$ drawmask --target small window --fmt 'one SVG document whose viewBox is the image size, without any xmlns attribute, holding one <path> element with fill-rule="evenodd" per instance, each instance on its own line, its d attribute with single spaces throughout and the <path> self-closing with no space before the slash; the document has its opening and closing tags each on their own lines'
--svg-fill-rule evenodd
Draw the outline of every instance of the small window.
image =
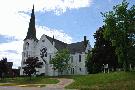
<svg viewBox="0 0 135 90">
<path fill-rule="evenodd" d="M 71 56 L 71 63 L 73 63 L 73 56 Z"/>
<path fill-rule="evenodd" d="M 44 38 L 42 41 L 43 42 L 45 42 Z"/>
<path fill-rule="evenodd" d="M 24 53 L 24 58 L 25 56 L 25 51 Z"/>
<path fill-rule="evenodd" d="M 50 56 L 50 61 L 51 59 L 51 54 Z"/>
<path fill-rule="evenodd" d="M 78 69 L 81 71 L 81 68 Z"/>
<path fill-rule="evenodd" d="M 29 49 L 29 43 L 27 41 L 25 48 L 23 49 Z"/>
<path fill-rule="evenodd" d="M 79 55 L 79 62 L 81 62 L 81 55 Z"/>
<path fill-rule="evenodd" d="M 28 57 L 28 52 L 27 50 L 26 57 Z"/>
<path fill-rule="evenodd" d="M 21 63 L 24 65 L 25 65 L 26 60 L 24 59 L 25 60 Z"/>
<path fill-rule="evenodd" d="M 73 70 L 72 74 L 74 74 L 74 67 Z"/>
<path fill-rule="evenodd" d="M 74 68 L 71 68 L 71 74 L 74 74 Z"/>
</svg>

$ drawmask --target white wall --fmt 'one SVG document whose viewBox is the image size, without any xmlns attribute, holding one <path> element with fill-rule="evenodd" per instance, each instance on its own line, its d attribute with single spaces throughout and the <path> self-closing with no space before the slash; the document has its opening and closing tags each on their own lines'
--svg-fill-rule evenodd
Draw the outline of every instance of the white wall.
<svg viewBox="0 0 135 90">
<path fill-rule="evenodd" d="M 58 75 L 58 71 L 56 69 L 55 71 L 52 69 L 53 67 L 54 66 L 49 63 L 50 59 L 50 54 L 52 59 L 53 57 L 58 50 L 55 47 L 55 42 L 54 45 L 46 38 L 45 34 L 44 36 L 43 34 L 38 42 L 37 42 L 33 40 L 30 40 L 28 39 L 24 41 L 22 56 L 22 63 L 25 60 L 27 59 L 26 55 L 27 51 L 29 53 L 29 57 L 38 57 L 40 61 L 44 63 L 43 67 L 41 68 L 36 69 L 39 70 L 38 74 L 45 73 L 45 75 L 51 76 Z M 73 61 L 72 63 L 70 58 L 69 64 L 71 64 L 71 66 L 69 70 L 68 69 L 68 74 L 71 74 L 71 67 L 73 71 L 73 67 L 74 69 L 74 74 L 78 74 L 82 75 L 87 74 L 87 71 L 85 65 L 86 54 L 84 54 L 88 52 L 88 50 L 91 50 L 91 47 L 89 42 L 86 48 L 85 52 L 72 54 L 70 55 L 73 57 Z M 45 64 L 41 57 L 40 52 L 41 54 L 40 50 L 44 47 L 48 48 L 47 49 L 47 57 L 44 57 L 44 59 L 45 59 L 47 63 Z M 29 48 L 27 49 L 25 49 L 27 41 L 29 44 Z M 20 72 L 20 75 L 23 75 L 23 70 L 21 68 Z M 79 55 L 81 55 L 81 62 L 79 62 Z M 23 63 L 20 65 L 23 66 L 24 66 Z M 25 57 L 24 55 L 25 52 Z"/>
</svg>

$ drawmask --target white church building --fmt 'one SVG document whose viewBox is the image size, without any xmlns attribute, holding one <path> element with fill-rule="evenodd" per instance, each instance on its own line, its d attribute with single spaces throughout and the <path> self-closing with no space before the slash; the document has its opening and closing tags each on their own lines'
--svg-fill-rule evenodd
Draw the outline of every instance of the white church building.
<svg viewBox="0 0 135 90">
<path fill-rule="evenodd" d="M 86 56 L 89 50 L 91 50 L 91 46 L 90 45 L 89 40 L 86 40 L 86 36 L 84 36 L 84 40 L 83 41 L 69 44 L 63 42 L 56 39 L 54 38 L 56 37 L 50 37 L 44 34 L 43 34 L 39 40 L 36 37 L 35 19 L 34 10 L 34 5 L 31 13 L 31 17 L 27 34 L 26 38 L 24 40 L 22 56 L 22 60 L 21 64 L 20 75 L 24 75 L 22 67 L 26 66 L 25 65 L 23 62 L 29 57 L 39 57 L 37 58 L 41 61 L 39 62 L 43 62 L 42 68 L 37 68 L 37 73 L 38 75 L 43 74 L 49 76 L 56 76 L 58 75 L 58 71 L 57 70 L 53 70 L 53 66 L 54 65 L 50 64 L 50 60 L 54 57 L 56 52 L 62 49 L 66 48 L 68 49 L 70 53 L 70 57 L 71 57 L 69 61 L 70 67 L 67 71 L 69 72 L 67 73 L 62 73 L 66 75 L 71 75 L 75 74 L 76 75 L 78 74 L 83 75 L 87 74 L 86 63 Z M 84 41 L 88 42 L 85 45 Z"/>
</svg>

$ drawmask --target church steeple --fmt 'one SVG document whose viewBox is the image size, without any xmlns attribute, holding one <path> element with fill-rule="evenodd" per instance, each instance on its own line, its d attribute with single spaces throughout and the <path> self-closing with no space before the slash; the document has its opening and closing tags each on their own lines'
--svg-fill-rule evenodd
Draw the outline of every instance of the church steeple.
<svg viewBox="0 0 135 90">
<path fill-rule="evenodd" d="M 30 20 L 29 25 L 29 26 L 26 38 L 24 40 L 28 39 L 32 39 L 37 40 L 36 35 L 35 21 L 34 7 L 34 4 L 33 7 Z"/>
</svg>

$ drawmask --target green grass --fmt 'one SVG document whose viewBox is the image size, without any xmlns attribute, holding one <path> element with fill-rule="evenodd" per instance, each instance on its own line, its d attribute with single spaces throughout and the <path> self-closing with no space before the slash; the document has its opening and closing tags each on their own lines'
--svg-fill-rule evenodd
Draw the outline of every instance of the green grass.
<svg viewBox="0 0 135 90">
<path fill-rule="evenodd" d="M 21 85 L 34 86 L 38 85 L 39 84 L 55 84 L 59 82 L 57 79 L 53 79 L 46 77 L 32 77 L 31 81 L 29 77 L 17 77 L 15 78 L 5 78 L 4 80 L 0 80 L 0 86 L 10 86 Z M 42 86 L 46 86 L 44 85 L 39 85 Z"/>
<path fill-rule="evenodd" d="M 83 75 L 64 76 L 60 76 L 59 79 L 60 77 L 63 78 L 70 78 L 74 79 L 75 82 L 74 82 L 65 88 L 71 89 L 75 89 L 88 90 L 135 90 L 135 72 L 114 72 L 112 73 L 101 73 L 97 74 Z M 0 80 L 0 86 L 10 86 L 21 85 L 25 87 L 44 87 L 46 83 L 47 84 L 55 84 L 59 82 L 57 79 L 52 79 L 49 77 L 33 77 L 30 81 L 29 77 L 18 77 L 13 79 L 11 78 L 5 78 L 4 80 Z"/>
<path fill-rule="evenodd" d="M 135 90 L 135 72 L 115 72 L 111 73 L 108 73 L 110 74 L 106 73 L 94 74 L 79 76 L 80 75 L 76 76 L 71 76 L 67 78 L 71 78 L 75 80 L 76 81 L 65 88 L 74 89 L 77 88 L 75 89 L 90 90 L 88 89 L 93 90 L 124 90 L 122 89 L 127 90 Z"/>
</svg>

